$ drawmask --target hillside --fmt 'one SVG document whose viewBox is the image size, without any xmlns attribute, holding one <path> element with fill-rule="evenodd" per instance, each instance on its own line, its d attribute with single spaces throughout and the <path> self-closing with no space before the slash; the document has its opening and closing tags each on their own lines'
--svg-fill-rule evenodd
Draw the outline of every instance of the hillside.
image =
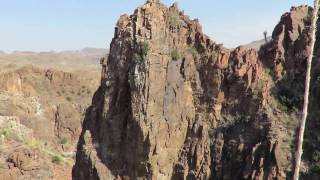
<svg viewBox="0 0 320 180">
<path fill-rule="evenodd" d="M 266 44 L 265 40 L 263 39 L 255 41 L 254 41 L 250 43 L 243 45 L 242 46 L 248 49 L 250 48 L 254 49 L 258 51 L 262 45 Z M 272 37 L 267 37 L 267 40 L 268 42 L 272 40 Z"/>
<path fill-rule="evenodd" d="M 23 179 L 51 179 L 60 180 L 71 179 L 71 171 L 74 161 L 76 146 L 81 130 L 81 126 L 84 115 L 87 108 L 91 103 L 91 99 L 100 82 L 100 75 L 99 58 L 103 56 L 107 51 L 91 49 L 85 49 L 81 51 L 66 52 L 54 53 L 56 52 L 45 53 L 23 52 L 15 52 L 11 54 L 0 55 L 0 165 L 0 179 L 8 180 Z"/>
</svg>

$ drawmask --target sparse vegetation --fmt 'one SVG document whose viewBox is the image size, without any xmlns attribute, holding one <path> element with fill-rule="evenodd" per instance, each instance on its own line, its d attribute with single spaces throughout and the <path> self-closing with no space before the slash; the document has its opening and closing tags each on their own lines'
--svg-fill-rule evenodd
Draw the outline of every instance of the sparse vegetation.
<svg viewBox="0 0 320 180">
<path fill-rule="evenodd" d="M 217 57 L 217 53 L 214 49 L 211 53 L 211 59 L 215 61 L 217 60 L 218 56 Z"/>
<path fill-rule="evenodd" d="M 54 172 L 55 169 L 51 169 L 53 164 L 62 164 L 63 168 L 70 169 L 74 163 L 71 156 L 72 151 L 68 148 L 74 147 L 77 140 L 69 140 L 69 136 L 61 137 L 61 139 L 56 138 L 54 132 L 54 123 L 52 123 L 54 116 L 54 112 L 50 113 L 45 110 L 48 109 L 56 110 L 62 120 L 66 113 L 71 117 L 67 119 L 66 129 L 81 121 L 74 121 L 71 118 L 77 119 L 84 116 L 83 109 L 72 105 L 73 102 L 84 106 L 91 102 L 91 94 L 100 83 L 99 74 L 100 76 L 99 64 L 94 60 L 97 58 L 86 57 L 89 64 L 84 65 L 81 54 L 72 57 L 77 58 L 79 55 L 79 59 L 62 58 L 55 53 L 46 67 L 29 65 L 25 66 L 23 62 L 17 61 L 17 65 L 8 68 L 8 73 L 4 67 L 2 77 L 7 77 L 6 74 L 13 75 L 17 74 L 21 75 L 24 86 L 23 92 L 18 96 L 14 93 L 0 92 L 0 99 L 4 102 L 0 104 L 1 108 L 0 115 L 0 157 L 0 169 L 3 167 L 7 168 L 10 157 L 19 153 L 17 161 L 23 161 L 30 169 L 23 177 L 32 179 L 29 175 L 39 168 Z M 46 58 L 38 58 L 38 52 L 29 57 L 20 57 L 20 61 L 29 61 L 28 59 L 36 58 L 35 63 L 31 60 L 29 64 L 37 64 L 36 61 L 49 62 Z M 50 81 L 43 75 L 50 69 L 56 76 Z M 7 81 L 14 84 L 11 79 L 2 78 L 2 84 Z M 65 129 L 56 129 L 64 134 Z M 18 173 L 16 178 L 23 178 Z M 61 62 L 65 62 L 63 66 L 60 67 Z M 4 174 L 1 170 L 0 177 Z M 58 70 L 54 67 L 60 66 Z M 50 174 L 51 178 L 55 178 Z M 52 63 L 53 58 L 55 63 Z"/>
<path fill-rule="evenodd" d="M 136 51 L 133 55 L 133 60 L 138 63 L 141 63 L 148 55 L 150 51 L 150 48 L 148 43 L 144 41 L 137 43 L 137 47 Z"/>
<path fill-rule="evenodd" d="M 67 143 L 67 141 L 68 143 L 67 138 L 64 137 L 64 138 L 59 139 L 59 144 L 63 145 Z"/>
<path fill-rule="evenodd" d="M 180 59 L 181 57 L 180 52 L 176 49 L 175 49 L 171 52 L 171 56 L 172 60 L 174 60 L 175 61 Z"/>
<path fill-rule="evenodd" d="M 188 50 L 192 55 L 194 59 L 196 59 L 198 54 L 197 49 L 194 47 L 190 47 Z"/>
<path fill-rule="evenodd" d="M 259 80 L 258 81 L 257 85 L 255 89 L 252 89 L 252 94 L 253 98 L 258 98 L 259 93 L 262 92 L 265 85 L 268 81 L 270 79 L 271 79 L 270 73 L 270 69 L 266 68 L 263 71 L 263 72 Z"/>
<path fill-rule="evenodd" d="M 27 130 L 19 124 L 17 122 L 13 121 L 9 121 L 2 127 L 0 127 L 0 135 L 4 136 L 6 139 L 13 140 L 20 142 L 23 142 L 24 140 L 24 133 L 27 133 L 28 130 Z M 24 132 L 25 129 L 26 132 Z"/>
<path fill-rule="evenodd" d="M 36 140 L 38 139 L 33 138 L 32 139 L 26 140 L 25 144 L 30 147 L 33 148 L 39 147 L 41 143 L 39 142 L 41 141 Z"/>
<path fill-rule="evenodd" d="M 312 161 L 315 162 L 320 162 L 320 151 L 316 150 L 315 150 L 312 155 Z"/>
<path fill-rule="evenodd" d="M 266 80 L 262 78 L 258 81 L 257 88 L 257 90 L 260 91 L 262 91 L 264 86 L 266 82 Z"/>
<path fill-rule="evenodd" d="M 239 114 L 238 111 L 234 117 L 234 123 L 237 124 L 241 124 L 248 123 L 250 120 L 250 116 L 242 114 Z"/>
<path fill-rule="evenodd" d="M 143 41 L 144 42 L 140 42 L 140 48 L 142 56 L 146 57 L 148 54 L 150 50 L 149 44 L 147 42 Z"/>
<path fill-rule="evenodd" d="M 180 27 L 184 25 L 184 21 L 180 18 L 179 12 L 175 11 L 171 11 L 169 12 L 168 21 L 170 26 L 175 27 Z"/>
<path fill-rule="evenodd" d="M 144 59 L 141 57 L 142 56 L 137 53 L 134 53 L 133 56 L 133 60 L 136 62 L 140 62 Z"/>
<path fill-rule="evenodd" d="M 59 155 L 53 155 L 51 159 L 51 162 L 57 164 L 58 165 L 62 165 L 63 161 L 63 158 Z"/>
<path fill-rule="evenodd" d="M 297 77 L 296 79 L 290 80 L 286 78 L 285 78 L 278 83 L 278 89 L 277 96 L 279 101 L 284 108 L 282 109 L 286 109 L 287 112 L 293 112 L 293 110 L 297 109 L 301 109 L 303 103 L 304 87 L 303 81 L 304 83 L 303 77 Z"/>
<path fill-rule="evenodd" d="M 0 133 L 0 135 L 4 135 L 2 136 L 7 137 L 9 134 L 9 130 L 7 129 L 2 129 Z"/>
<path fill-rule="evenodd" d="M 313 165 L 310 169 L 311 172 L 319 174 L 320 172 L 320 165 L 316 164 L 317 165 Z"/>
</svg>

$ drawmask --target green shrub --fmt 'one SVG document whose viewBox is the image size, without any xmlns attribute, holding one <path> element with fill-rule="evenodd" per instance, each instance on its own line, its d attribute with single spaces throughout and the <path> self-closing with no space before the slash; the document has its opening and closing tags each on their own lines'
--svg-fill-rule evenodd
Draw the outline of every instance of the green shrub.
<svg viewBox="0 0 320 180">
<path fill-rule="evenodd" d="M 59 144 L 63 145 L 67 143 L 67 138 L 64 137 L 64 138 L 59 139 Z"/>
<path fill-rule="evenodd" d="M 196 48 L 194 47 L 189 48 L 188 50 L 192 55 L 195 60 L 197 58 L 198 52 Z"/>
<path fill-rule="evenodd" d="M 218 59 L 218 55 L 216 51 L 214 49 L 211 53 L 211 56 L 212 60 L 216 61 Z"/>
<path fill-rule="evenodd" d="M 319 174 L 320 172 L 320 165 L 318 164 L 313 165 L 310 169 L 312 171 L 310 172 L 317 173 Z"/>
<path fill-rule="evenodd" d="M 56 164 L 61 165 L 63 161 L 63 158 L 61 156 L 57 155 L 53 155 L 51 159 L 51 162 Z"/>
<path fill-rule="evenodd" d="M 142 56 L 146 57 L 148 54 L 150 50 L 149 44 L 146 42 L 140 42 L 140 48 Z"/>
<path fill-rule="evenodd" d="M 30 139 L 29 139 L 25 141 L 25 144 L 30 147 L 33 148 L 35 148 L 40 147 L 41 143 L 40 141 L 34 138 Z"/>
<path fill-rule="evenodd" d="M 0 135 L 2 135 L 6 137 L 9 135 L 9 130 L 7 129 L 2 129 L 0 133 Z"/>
<path fill-rule="evenodd" d="M 320 160 L 320 152 L 317 150 L 315 150 L 312 155 L 312 161 L 317 162 L 319 162 Z"/>
<path fill-rule="evenodd" d="M 265 68 L 264 71 L 264 75 L 271 75 L 271 70 L 269 68 Z"/>
<path fill-rule="evenodd" d="M 136 62 L 141 62 L 143 59 L 140 54 L 136 53 L 134 53 L 133 56 L 133 60 Z"/>
<path fill-rule="evenodd" d="M 180 59 L 181 57 L 181 56 L 178 50 L 176 49 L 175 49 L 171 52 L 171 56 L 172 60 L 176 60 L 175 61 Z"/>
<path fill-rule="evenodd" d="M 168 21 L 170 26 L 175 27 L 180 27 L 184 25 L 184 21 L 180 18 L 179 13 L 180 12 L 173 11 L 171 12 L 169 12 Z"/>
<path fill-rule="evenodd" d="M 270 69 L 269 68 L 265 68 L 262 73 L 262 75 L 259 80 L 258 79 L 257 86 L 256 85 L 255 89 L 252 90 L 252 97 L 256 98 L 254 99 L 258 98 L 259 93 L 262 92 L 263 89 L 265 85 L 268 81 L 270 79 L 271 79 L 270 73 Z"/>
<path fill-rule="evenodd" d="M 255 89 L 253 89 L 252 92 L 252 98 L 254 99 L 258 99 L 259 97 L 259 91 Z"/>
<path fill-rule="evenodd" d="M 260 79 L 258 82 L 257 86 L 257 90 L 260 91 L 262 91 L 264 86 L 266 82 L 266 80 L 264 79 Z"/>
<path fill-rule="evenodd" d="M 66 100 L 70 102 L 72 100 L 71 97 L 66 97 Z"/>
<path fill-rule="evenodd" d="M 250 120 L 250 116 L 242 114 L 236 113 L 236 115 L 234 117 L 234 123 L 237 124 L 248 123 Z"/>
<path fill-rule="evenodd" d="M 302 84 L 299 85 L 299 83 L 294 81 L 289 82 L 291 81 L 285 82 L 287 81 L 282 81 L 280 85 L 279 86 L 277 95 L 280 103 L 288 109 L 288 111 L 292 111 L 294 109 L 299 109 L 302 107 L 303 101 L 303 84 Z"/>
<path fill-rule="evenodd" d="M 136 51 L 133 55 L 133 60 L 138 63 L 142 62 L 148 55 L 150 50 L 149 44 L 148 43 L 143 41 L 144 42 L 138 42 L 137 45 Z"/>
<path fill-rule="evenodd" d="M 13 140 L 20 142 L 23 142 L 23 138 L 20 133 L 18 133 L 16 128 L 14 126 L 10 125 L 6 127 L 4 127 L 1 129 L 0 130 L 0 135 L 3 135 L 6 139 Z"/>
</svg>

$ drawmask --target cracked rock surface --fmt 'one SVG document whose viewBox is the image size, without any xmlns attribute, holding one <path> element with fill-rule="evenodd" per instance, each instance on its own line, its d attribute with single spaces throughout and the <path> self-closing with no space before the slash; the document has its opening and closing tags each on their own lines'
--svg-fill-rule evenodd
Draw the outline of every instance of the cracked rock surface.
<svg viewBox="0 0 320 180">
<path fill-rule="evenodd" d="M 230 50 L 215 42 L 202 32 L 202 27 L 197 20 L 192 20 L 174 5 L 169 8 L 157 1 L 149 1 L 145 4 L 137 8 L 132 16 L 125 15 L 121 16 L 115 28 L 115 34 L 111 44 L 109 57 L 103 62 L 101 85 L 94 95 L 91 106 L 87 111 L 77 149 L 76 163 L 73 169 L 73 179 L 81 180 L 98 179 L 157 179 L 161 180 L 200 179 L 287 179 L 291 173 L 295 132 L 298 123 L 300 103 L 299 99 L 293 105 L 280 96 L 285 89 L 284 83 L 295 82 L 303 83 L 305 67 L 310 45 L 310 31 L 312 8 L 305 6 L 295 7 L 282 16 L 272 35 L 272 40 L 262 46 L 259 51 L 242 47 Z"/>
</svg>

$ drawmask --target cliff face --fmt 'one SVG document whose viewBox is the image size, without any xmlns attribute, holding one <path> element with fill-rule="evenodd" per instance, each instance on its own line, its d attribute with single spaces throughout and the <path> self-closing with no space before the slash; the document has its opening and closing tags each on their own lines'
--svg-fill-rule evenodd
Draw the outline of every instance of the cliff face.
<svg viewBox="0 0 320 180">
<path fill-rule="evenodd" d="M 265 179 L 274 178 L 283 179 L 290 177 L 295 131 L 299 116 L 298 112 L 300 100 L 292 91 L 289 85 L 297 86 L 296 80 L 303 83 L 305 64 L 310 46 L 310 30 L 312 9 L 305 6 L 298 7 L 283 15 L 273 34 L 272 40 L 258 51 L 241 47 L 230 50 L 214 42 L 202 32 L 201 26 L 197 20 L 192 20 L 174 5 L 168 8 L 157 1 L 150 1 L 140 7 L 130 16 L 122 15 L 117 24 L 108 59 L 102 62 L 102 76 L 101 85 L 93 97 L 92 105 L 87 111 L 78 145 L 77 157 L 73 172 L 73 179 L 211 179 Z"/>
</svg>

